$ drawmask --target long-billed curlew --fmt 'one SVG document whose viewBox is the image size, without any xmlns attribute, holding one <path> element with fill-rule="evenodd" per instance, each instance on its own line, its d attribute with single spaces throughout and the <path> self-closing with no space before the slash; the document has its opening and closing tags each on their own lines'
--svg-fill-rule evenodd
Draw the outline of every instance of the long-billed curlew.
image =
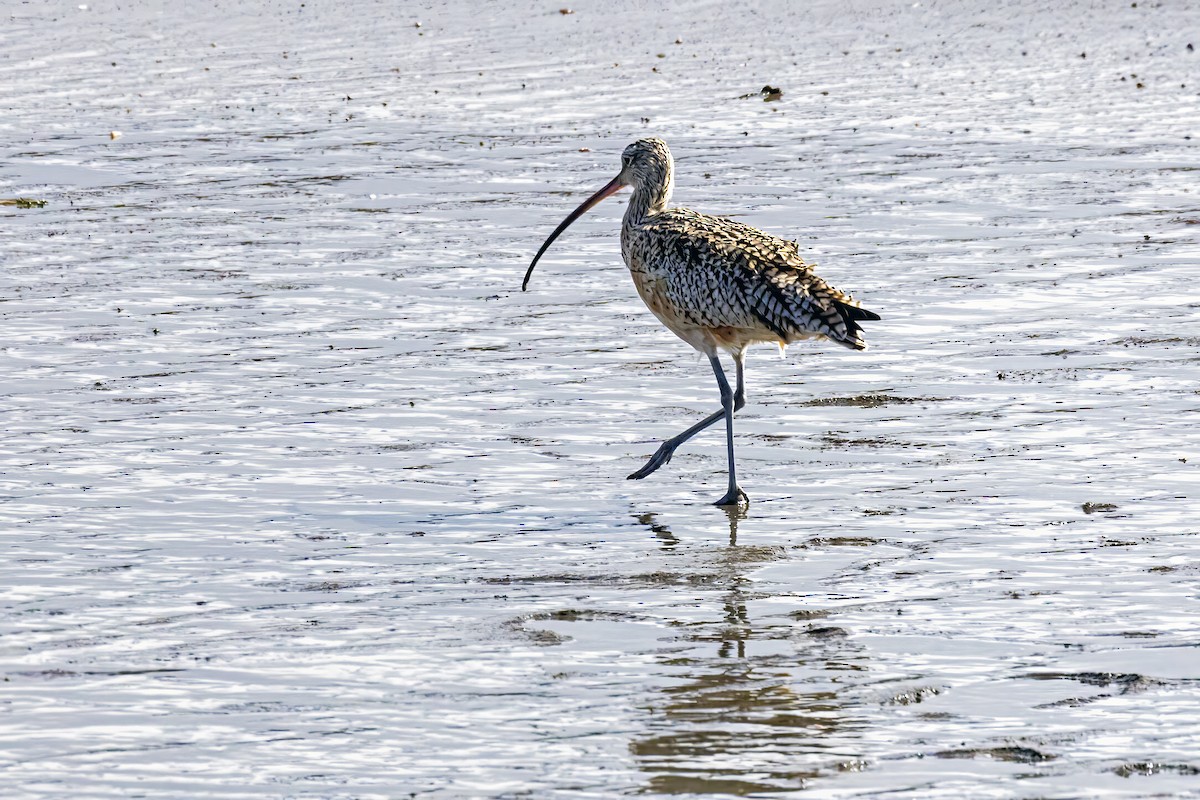
<svg viewBox="0 0 1200 800">
<path fill-rule="evenodd" d="M 554 240 L 574 221 L 607 196 L 628 185 L 634 188 L 622 225 L 622 254 L 641 298 L 658 319 L 674 333 L 709 358 L 720 389 L 722 408 L 664 443 L 642 468 L 627 477 L 641 480 L 669 462 L 677 447 L 724 417 L 727 427 L 728 491 L 715 505 L 726 506 L 749 500 L 736 481 L 732 416 L 745 405 L 744 349 L 754 342 L 775 342 L 781 346 L 803 339 L 829 339 L 857 351 L 868 348 L 857 322 L 881 318 L 821 279 L 801 257 L 796 243 L 772 236 L 746 224 L 667 205 L 673 191 L 673 160 L 665 141 L 646 137 L 625 148 L 620 173 L 570 214 L 548 237 L 531 262 L 521 288 L 526 289 L 535 265 Z M 717 354 L 722 348 L 732 355 L 736 368 L 736 390 L 731 390 Z"/>
</svg>

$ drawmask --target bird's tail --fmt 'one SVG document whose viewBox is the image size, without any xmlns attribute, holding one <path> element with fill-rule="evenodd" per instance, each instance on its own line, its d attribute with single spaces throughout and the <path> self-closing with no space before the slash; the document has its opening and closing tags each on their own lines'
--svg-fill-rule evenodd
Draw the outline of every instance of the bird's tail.
<svg viewBox="0 0 1200 800">
<path fill-rule="evenodd" d="M 848 298 L 844 301 L 839 299 L 835 303 L 835 307 L 845 326 L 846 332 L 846 338 L 837 340 L 846 346 L 859 351 L 866 350 L 868 346 L 861 328 L 858 323 L 862 321 L 876 321 L 882 318 L 876 313 L 863 308 Z"/>
</svg>

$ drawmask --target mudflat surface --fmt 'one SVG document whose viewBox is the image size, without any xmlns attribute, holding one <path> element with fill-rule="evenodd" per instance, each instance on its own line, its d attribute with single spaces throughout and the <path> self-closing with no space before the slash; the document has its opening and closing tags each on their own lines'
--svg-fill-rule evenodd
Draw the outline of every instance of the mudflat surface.
<svg viewBox="0 0 1200 800">
<path fill-rule="evenodd" d="M 761 3 L 752 12 L 718 3 L 516 4 L 502 12 L 457 2 L 412 8 L 386 2 L 203 4 L 172 2 L 8 4 L 0 35 L 0 199 L 45 200 L 45 206 L 0 205 L 0 543 L 0 792 L 7 798 L 783 797 L 1115 798 L 1200 796 L 1200 581 L 1196 539 L 1200 492 L 1200 63 L 1194 13 L 1186 3 L 883 3 Z M 521 294 L 527 260 L 557 222 L 616 172 L 621 148 L 640 135 L 661 135 L 676 153 L 676 201 L 796 239 L 824 277 L 881 314 L 863 354 L 820 343 L 750 352 L 748 405 L 737 421 L 740 480 L 754 502 L 732 516 L 708 504 L 725 490 L 721 433 L 698 437 L 647 481 L 624 480 L 666 439 L 718 405 L 709 367 L 643 309 L 619 259 L 620 195 L 605 202 L 560 238 Z"/>
</svg>

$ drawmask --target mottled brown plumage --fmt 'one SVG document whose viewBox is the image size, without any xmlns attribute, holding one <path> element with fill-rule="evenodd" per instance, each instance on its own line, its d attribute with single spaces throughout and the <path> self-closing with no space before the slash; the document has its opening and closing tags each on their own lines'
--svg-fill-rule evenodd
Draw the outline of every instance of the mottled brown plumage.
<svg viewBox="0 0 1200 800">
<path fill-rule="evenodd" d="M 735 352 L 754 342 L 789 343 L 822 336 L 859 351 L 867 348 L 858 320 L 878 318 L 860 307 L 852 298 L 825 283 L 799 255 L 797 244 L 768 235 L 743 223 L 682 209 L 668 209 L 626 221 L 622 235 L 623 254 L 643 300 L 673 332 L 709 355 L 716 348 Z"/>
<path fill-rule="evenodd" d="M 667 208 L 673 189 L 673 161 L 666 143 L 651 137 L 630 144 L 622 154 L 622 169 L 618 176 L 569 215 L 542 245 L 529 267 L 522 288 L 526 288 L 536 262 L 563 230 L 599 201 L 627 185 L 634 191 L 624 217 L 621 236 L 622 254 L 641 297 L 653 314 L 678 336 L 708 356 L 721 389 L 723 408 L 683 433 L 665 442 L 648 463 L 629 478 L 643 478 L 668 462 L 676 447 L 723 417 L 726 421 L 730 488 L 717 505 L 732 505 L 746 499 L 735 478 L 732 432 L 733 413 L 744 405 L 744 349 L 754 342 L 775 342 L 782 346 L 802 339 L 825 338 L 859 351 L 868 348 L 858 322 L 880 319 L 846 294 L 824 282 L 800 256 L 796 243 L 767 234 L 743 223 L 682 208 Z M 720 349 L 732 353 L 737 371 L 737 390 L 731 392 L 717 356 Z"/>
</svg>

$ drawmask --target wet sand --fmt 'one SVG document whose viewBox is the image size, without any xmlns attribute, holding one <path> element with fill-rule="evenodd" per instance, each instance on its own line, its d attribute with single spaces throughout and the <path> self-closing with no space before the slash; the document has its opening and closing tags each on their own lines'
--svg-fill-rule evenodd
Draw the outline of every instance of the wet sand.
<svg viewBox="0 0 1200 800">
<path fill-rule="evenodd" d="M 381 2 L 234 5 L 132 3 L 7 8 L 0 59 L 0 198 L 45 200 L 44 208 L 0 205 L 1 510 L 5 570 L 0 586 L 0 793 L 9 798 L 781 797 L 1032 798 L 1200 797 L 1197 509 L 1200 505 L 1200 54 L 1187 4 L 871 3 L 764 4 L 752 13 L 714 4 L 520 5 L 500 14 L 457 3 L 408 9 Z M 725 452 L 719 431 L 695 439 L 647 481 L 626 481 L 659 444 L 719 404 L 709 367 L 642 308 L 619 257 L 620 195 L 575 224 L 518 291 L 528 259 L 557 222 L 616 172 L 621 148 L 640 135 L 662 135 L 676 153 L 676 202 L 795 238 L 827 279 L 881 314 L 863 354 L 820 343 L 750 352 L 748 405 L 737 419 L 739 477 L 753 503 L 733 516 L 708 505 L 724 491 Z M 784 91 L 776 102 L 754 96 L 765 83 Z"/>
</svg>

